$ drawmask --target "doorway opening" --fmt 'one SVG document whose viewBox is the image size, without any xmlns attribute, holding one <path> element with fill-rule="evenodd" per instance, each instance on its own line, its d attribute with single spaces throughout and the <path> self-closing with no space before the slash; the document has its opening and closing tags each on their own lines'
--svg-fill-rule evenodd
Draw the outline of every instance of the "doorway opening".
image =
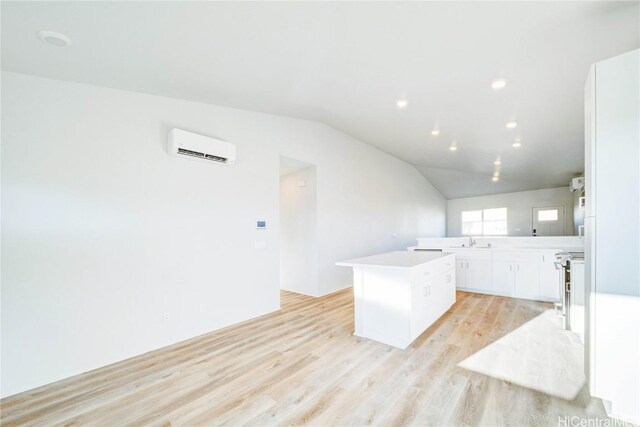
<svg viewBox="0 0 640 427">
<path fill-rule="evenodd" d="M 280 194 L 279 198 L 280 246 L 280 282 L 281 296 L 284 291 L 313 296 L 319 296 L 318 281 L 317 205 L 316 166 L 299 160 L 280 156 Z"/>
<path fill-rule="evenodd" d="M 564 205 L 557 205 L 559 206 L 537 207 L 532 207 L 532 236 L 565 236 L 565 209 Z"/>
</svg>

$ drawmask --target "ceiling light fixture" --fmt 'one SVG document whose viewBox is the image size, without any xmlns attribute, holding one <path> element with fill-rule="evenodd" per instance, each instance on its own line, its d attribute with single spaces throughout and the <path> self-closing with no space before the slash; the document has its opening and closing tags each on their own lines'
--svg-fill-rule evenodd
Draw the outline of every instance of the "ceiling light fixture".
<svg viewBox="0 0 640 427">
<path fill-rule="evenodd" d="M 408 105 L 408 101 L 405 99 L 399 99 L 396 104 L 398 109 L 403 109 Z"/>
<path fill-rule="evenodd" d="M 499 177 L 494 175 L 492 178 L 493 183 L 494 182 L 497 182 L 499 179 Z"/>
<path fill-rule="evenodd" d="M 43 42 L 58 47 L 66 47 L 71 45 L 71 39 L 67 36 L 61 33 L 53 31 L 45 30 L 41 30 L 36 33 L 37 37 Z"/>
<path fill-rule="evenodd" d="M 518 124 L 517 123 L 516 121 L 510 121 L 506 123 L 506 127 L 510 129 L 516 128 Z"/>
<path fill-rule="evenodd" d="M 497 158 L 494 162 L 494 165 L 501 165 L 501 161 L 499 157 L 498 160 Z"/>
<path fill-rule="evenodd" d="M 498 90 L 503 89 L 506 85 L 507 81 L 504 79 L 497 79 L 493 81 L 491 85 L 494 90 Z"/>
<path fill-rule="evenodd" d="M 451 145 L 449 148 L 449 150 L 453 152 L 457 150 L 457 146 L 455 145 Z"/>
<path fill-rule="evenodd" d="M 431 135 L 434 136 L 438 136 L 440 134 L 440 130 L 436 129 L 434 129 L 431 131 Z"/>
<path fill-rule="evenodd" d="M 519 141 L 516 141 L 511 145 L 515 148 L 520 148 L 522 145 L 523 144 Z"/>
</svg>

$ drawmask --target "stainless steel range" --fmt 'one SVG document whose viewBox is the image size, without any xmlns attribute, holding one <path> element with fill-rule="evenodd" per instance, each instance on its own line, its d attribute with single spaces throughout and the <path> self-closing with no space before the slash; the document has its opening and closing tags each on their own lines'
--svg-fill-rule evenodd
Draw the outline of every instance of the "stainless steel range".
<svg viewBox="0 0 640 427">
<path fill-rule="evenodd" d="M 584 254 L 581 252 L 558 252 L 556 255 L 556 268 L 562 268 L 564 273 L 562 276 L 560 293 L 561 297 L 561 302 L 555 304 L 557 314 L 562 317 L 563 325 L 564 329 L 571 330 L 572 328 L 571 320 L 573 316 L 572 311 L 574 308 L 574 299 L 572 285 L 574 283 L 571 272 L 572 270 L 571 266 L 572 262 L 584 262 Z"/>
</svg>

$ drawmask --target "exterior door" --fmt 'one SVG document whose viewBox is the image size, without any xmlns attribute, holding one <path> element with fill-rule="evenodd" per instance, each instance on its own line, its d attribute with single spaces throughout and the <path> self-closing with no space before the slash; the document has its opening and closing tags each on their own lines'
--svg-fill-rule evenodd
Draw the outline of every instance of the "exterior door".
<svg viewBox="0 0 640 427">
<path fill-rule="evenodd" d="M 558 206 L 542 207 L 536 207 L 532 208 L 532 236 L 565 236 L 565 208 L 562 204 Z"/>
</svg>

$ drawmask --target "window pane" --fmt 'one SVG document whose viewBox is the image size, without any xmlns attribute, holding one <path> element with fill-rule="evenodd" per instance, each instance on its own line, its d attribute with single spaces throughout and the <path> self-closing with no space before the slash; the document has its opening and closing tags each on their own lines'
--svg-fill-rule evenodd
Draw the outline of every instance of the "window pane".
<svg viewBox="0 0 640 427">
<path fill-rule="evenodd" d="M 495 208 L 493 209 L 485 209 L 484 212 L 484 220 L 487 221 L 502 220 L 506 220 L 507 218 L 507 208 Z"/>
<path fill-rule="evenodd" d="M 482 221 L 482 213 L 481 209 L 476 211 L 463 211 L 462 214 L 462 222 L 481 221 Z"/>
<path fill-rule="evenodd" d="M 497 235 L 507 235 L 507 221 L 484 221 L 484 235 L 496 236 Z"/>
<path fill-rule="evenodd" d="M 538 221 L 557 221 L 558 219 L 558 210 L 556 209 L 553 209 L 549 210 L 539 210 L 538 213 Z"/>
<path fill-rule="evenodd" d="M 462 225 L 462 234 L 465 235 L 482 235 L 482 222 L 480 221 L 474 221 L 470 222 L 463 222 Z"/>
</svg>

